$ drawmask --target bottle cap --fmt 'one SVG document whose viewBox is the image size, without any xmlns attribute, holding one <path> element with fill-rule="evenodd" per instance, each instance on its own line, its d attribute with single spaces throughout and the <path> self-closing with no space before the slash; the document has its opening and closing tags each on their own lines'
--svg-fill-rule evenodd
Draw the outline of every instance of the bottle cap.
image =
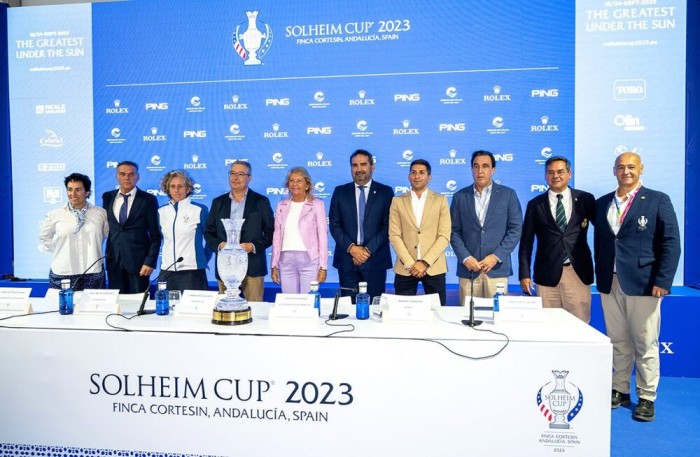
<svg viewBox="0 0 700 457">
<path fill-rule="evenodd" d="M 310 281 L 310 285 L 312 286 L 316 285 L 317 287 L 319 284 L 319 282 L 317 281 Z"/>
<path fill-rule="evenodd" d="M 65 289 L 69 289 L 71 285 L 70 282 L 72 281 L 69 279 L 62 279 L 61 282 L 61 288 Z"/>
<path fill-rule="evenodd" d="M 159 290 L 163 290 L 167 288 L 167 282 L 158 282 L 158 288 Z"/>
</svg>

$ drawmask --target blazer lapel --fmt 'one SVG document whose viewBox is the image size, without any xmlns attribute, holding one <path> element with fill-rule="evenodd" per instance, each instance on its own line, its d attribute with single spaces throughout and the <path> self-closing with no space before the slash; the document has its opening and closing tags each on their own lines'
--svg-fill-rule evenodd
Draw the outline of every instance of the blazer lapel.
<svg viewBox="0 0 700 457">
<path fill-rule="evenodd" d="M 548 191 L 542 196 L 546 197 L 541 200 L 540 206 L 541 210 L 548 224 L 555 228 L 560 229 L 559 228 L 553 215 L 550 207 Z"/>
<path fill-rule="evenodd" d="M 492 183 L 491 193 L 486 211 L 486 214 L 484 220 L 484 227 L 485 227 L 493 213 L 496 209 L 500 195 L 500 189 L 496 187 L 496 183 Z M 477 222 L 478 220 L 478 213 L 477 215 Z"/>
<path fill-rule="evenodd" d="M 479 221 L 475 201 L 475 193 L 473 183 L 468 189 L 465 195 L 466 197 L 467 212 L 470 217 L 472 217 L 475 222 L 479 225 Z"/>
<path fill-rule="evenodd" d="M 582 201 L 578 192 L 575 192 L 572 188 L 571 192 L 572 204 L 572 212 L 571 216 L 569 220 L 569 225 L 574 224 L 579 224 L 580 218 L 583 213 L 582 205 Z"/>
<path fill-rule="evenodd" d="M 426 189 L 425 199 L 426 199 L 421 220 L 419 225 L 417 225 L 417 229 L 418 228 L 424 227 L 423 223 L 429 223 L 429 221 L 425 218 L 430 217 L 432 206 L 435 201 L 435 197 L 434 193 L 430 190 Z M 412 210 L 412 204 L 411 207 Z"/>
<path fill-rule="evenodd" d="M 300 216 L 300 220 L 312 212 L 313 208 L 313 203 L 307 200 L 304 203 Z M 290 207 L 291 205 L 291 199 L 290 201 Z"/>
<path fill-rule="evenodd" d="M 639 189 L 635 196 L 632 202 L 620 228 L 622 230 L 628 226 L 634 226 L 635 224 L 639 224 L 638 220 L 641 215 L 640 213 L 641 211 L 640 209 L 643 203 L 646 198 L 646 190 L 642 185 Z"/>
<path fill-rule="evenodd" d="M 125 223 L 126 224 L 133 220 L 139 212 L 143 201 L 140 194 L 141 191 L 136 190 L 133 196 L 133 203 L 128 215 L 127 219 Z"/>
<path fill-rule="evenodd" d="M 408 216 L 411 223 L 413 223 L 414 227 L 419 228 L 412 206 L 412 197 L 410 191 L 402 195 L 401 200 L 402 198 L 403 209 Z"/>
</svg>

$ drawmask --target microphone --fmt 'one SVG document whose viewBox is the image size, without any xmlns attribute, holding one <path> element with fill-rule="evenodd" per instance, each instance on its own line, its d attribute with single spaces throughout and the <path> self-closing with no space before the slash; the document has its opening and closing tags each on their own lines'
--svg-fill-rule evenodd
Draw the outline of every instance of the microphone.
<svg viewBox="0 0 700 457">
<path fill-rule="evenodd" d="M 110 257 L 110 253 L 105 253 L 105 255 L 104 255 L 95 261 L 88 267 L 86 268 L 84 272 L 80 274 L 80 275 L 72 285 L 72 290 L 77 291 L 76 287 L 79 283 L 90 270 L 95 265 L 99 262 Z"/>
<path fill-rule="evenodd" d="M 166 268 L 161 270 L 158 275 L 154 280 L 150 282 L 143 295 L 142 301 L 136 314 L 137 315 L 151 314 L 155 313 L 155 310 L 144 310 L 145 304 L 148 298 L 149 291 L 151 286 L 156 282 L 160 280 L 163 273 L 165 273 L 176 264 L 183 261 L 183 257 L 181 256 L 174 262 Z"/>
<path fill-rule="evenodd" d="M 467 326 L 474 327 L 480 325 L 482 321 L 474 319 L 474 306 L 475 308 L 474 299 L 474 288 L 473 284 L 474 278 L 474 272 L 470 270 L 470 292 L 469 315 L 469 319 L 461 320 L 462 324 Z"/>
<path fill-rule="evenodd" d="M 337 312 L 341 290 L 349 291 L 354 293 L 358 292 L 358 289 L 354 288 L 342 287 L 338 287 L 335 294 L 334 303 L 333 309 L 329 317 L 329 320 L 338 320 L 346 318 L 350 315 L 347 314 L 338 314 Z"/>
</svg>

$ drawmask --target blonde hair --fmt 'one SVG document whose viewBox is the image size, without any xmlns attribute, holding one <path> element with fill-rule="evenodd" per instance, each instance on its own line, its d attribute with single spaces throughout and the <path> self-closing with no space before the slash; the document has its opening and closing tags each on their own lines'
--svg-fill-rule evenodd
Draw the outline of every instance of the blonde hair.
<svg viewBox="0 0 700 457">
<path fill-rule="evenodd" d="M 311 178 L 308 172 L 304 167 L 299 166 L 291 169 L 288 171 L 285 181 L 285 187 L 289 188 L 289 184 L 292 174 L 297 174 L 303 177 L 308 188 L 306 192 L 306 197 L 309 201 L 313 199 L 313 183 Z"/>
<path fill-rule="evenodd" d="M 169 186 L 173 178 L 182 178 L 185 182 L 188 197 L 193 191 L 195 182 L 189 175 L 186 171 L 182 170 L 173 170 L 166 173 L 161 180 L 160 185 L 161 190 L 167 195 L 169 196 Z"/>
</svg>

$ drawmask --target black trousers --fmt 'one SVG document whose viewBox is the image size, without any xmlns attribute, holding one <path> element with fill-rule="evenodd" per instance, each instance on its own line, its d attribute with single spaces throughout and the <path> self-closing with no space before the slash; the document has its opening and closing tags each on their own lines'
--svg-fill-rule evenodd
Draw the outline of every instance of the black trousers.
<svg viewBox="0 0 700 457">
<path fill-rule="evenodd" d="M 107 270 L 108 283 L 109 289 L 119 289 L 121 293 L 126 294 L 143 293 L 150 285 L 150 276 L 141 276 L 137 273 L 133 274 L 117 266 L 113 266 Z"/>
<path fill-rule="evenodd" d="M 341 296 L 351 296 L 354 304 L 355 302 L 355 297 L 359 288 L 359 282 L 367 282 L 368 286 L 367 292 L 371 298 L 378 296 L 385 293 L 386 285 L 386 270 L 371 271 L 363 271 L 358 268 L 350 271 L 344 270 L 338 270 L 339 282 L 340 287 L 349 289 L 353 289 L 356 291 L 348 290 L 341 290 Z"/>
<path fill-rule="evenodd" d="M 163 278 L 167 283 L 167 290 L 179 290 L 184 292 L 186 290 L 209 290 L 209 287 L 205 269 L 196 269 L 194 270 L 182 270 L 170 272 L 170 271 L 163 273 Z"/>
<path fill-rule="evenodd" d="M 398 295 L 402 295 L 415 296 L 417 292 L 418 282 L 422 283 L 425 295 L 435 293 L 437 293 L 440 298 L 440 302 L 442 306 L 446 306 L 446 274 L 441 274 L 432 276 L 426 275 L 422 278 L 416 278 L 412 276 L 404 276 L 396 274 L 394 281 L 395 293 Z"/>
</svg>

